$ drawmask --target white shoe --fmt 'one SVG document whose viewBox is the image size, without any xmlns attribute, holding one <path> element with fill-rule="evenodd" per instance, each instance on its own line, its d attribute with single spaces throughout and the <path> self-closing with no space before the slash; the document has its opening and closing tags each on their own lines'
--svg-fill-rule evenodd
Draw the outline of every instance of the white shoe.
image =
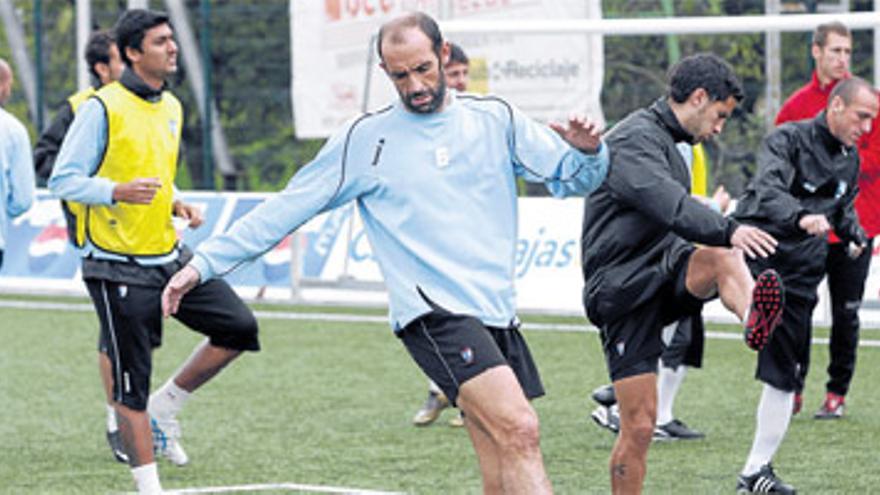
<svg viewBox="0 0 880 495">
<path fill-rule="evenodd" d="M 177 466 L 185 466 L 189 461 L 188 457 L 179 441 L 181 435 L 181 431 L 179 423 L 176 419 L 172 418 L 164 420 L 160 420 L 151 415 L 150 420 L 152 432 L 154 454 L 164 457 Z"/>
</svg>

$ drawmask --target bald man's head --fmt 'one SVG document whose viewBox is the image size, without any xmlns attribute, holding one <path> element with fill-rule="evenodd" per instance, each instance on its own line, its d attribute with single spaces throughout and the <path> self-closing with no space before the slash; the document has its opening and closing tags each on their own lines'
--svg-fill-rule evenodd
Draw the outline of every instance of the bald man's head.
<svg viewBox="0 0 880 495">
<path fill-rule="evenodd" d="M 442 35 L 435 20 L 426 14 L 419 12 L 406 14 L 391 20 L 382 25 L 379 31 L 377 39 L 377 50 L 380 60 L 384 60 L 383 55 L 383 42 L 386 44 L 398 44 L 405 43 L 406 39 L 403 32 L 411 28 L 418 28 L 431 42 L 432 49 L 435 54 L 439 56 L 443 43 Z"/>
<path fill-rule="evenodd" d="M 13 73 L 11 68 L 7 62 L 4 59 L 0 58 L 0 105 L 5 105 L 10 96 L 13 82 Z"/>
</svg>

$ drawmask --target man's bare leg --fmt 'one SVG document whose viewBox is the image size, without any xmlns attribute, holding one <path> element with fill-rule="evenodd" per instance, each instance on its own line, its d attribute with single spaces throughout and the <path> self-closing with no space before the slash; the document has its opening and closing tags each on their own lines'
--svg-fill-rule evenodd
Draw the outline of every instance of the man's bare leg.
<svg viewBox="0 0 880 495">
<path fill-rule="evenodd" d="M 207 339 L 198 345 L 191 355 L 174 376 L 174 382 L 181 388 L 188 392 L 192 392 L 217 375 L 223 368 L 240 355 L 242 351 L 224 348 L 212 345 Z"/>
<path fill-rule="evenodd" d="M 636 494 L 641 493 L 646 471 L 647 454 L 652 440 L 656 417 L 656 373 L 645 373 L 615 381 L 614 386 L 620 414 L 620 431 L 611 455 L 610 464 L 612 494 Z"/>
<path fill-rule="evenodd" d="M 135 410 L 117 402 L 115 406 L 117 414 L 119 429 L 126 452 L 129 458 L 130 467 L 136 467 L 154 462 L 152 433 L 148 414 L 144 411 Z"/>
<path fill-rule="evenodd" d="M 490 369 L 467 381 L 461 386 L 457 402 L 465 414 L 468 423 L 474 423 L 469 429 L 476 453 L 480 459 L 481 471 L 490 478 L 484 480 L 484 487 L 495 489 L 497 476 L 494 471 L 500 470 L 501 494 L 545 494 L 553 492 L 544 468 L 539 439 L 539 425 L 537 415 L 524 394 L 511 368 L 507 366 L 499 366 Z M 475 435 L 474 428 L 482 429 Z"/>
<path fill-rule="evenodd" d="M 754 284 L 754 280 L 745 261 L 743 253 L 740 249 L 716 248 L 697 248 L 691 256 L 688 265 L 686 277 L 686 285 L 689 292 L 697 297 L 704 299 L 711 297 L 717 293 L 723 305 L 729 310 L 738 316 L 740 320 L 744 321 L 751 301 Z"/>
<path fill-rule="evenodd" d="M 496 446 L 488 432 L 481 427 L 476 421 L 466 419 L 465 424 L 477 455 L 482 476 L 483 490 L 483 495 L 499 495 L 504 493 L 503 488 L 501 458 Z"/>
</svg>

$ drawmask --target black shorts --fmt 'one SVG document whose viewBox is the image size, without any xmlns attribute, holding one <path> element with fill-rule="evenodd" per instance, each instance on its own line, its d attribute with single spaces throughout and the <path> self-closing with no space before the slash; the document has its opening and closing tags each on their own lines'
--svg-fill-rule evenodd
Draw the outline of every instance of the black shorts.
<svg viewBox="0 0 880 495">
<path fill-rule="evenodd" d="M 516 325 L 506 328 L 488 327 L 477 318 L 456 314 L 440 309 L 435 310 L 414 320 L 397 333 L 413 358 L 426 375 L 437 384 L 451 402 L 455 404 L 461 385 L 485 371 L 496 366 L 509 366 L 515 374 L 527 398 L 533 399 L 544 395 L 544 389 L 537 369 L 525 340 Z"/>
<path fill-rule="evenodd" d="M 702 316 L 698 315 L 684 317 L 674 324 L 674 329 L 671 340 L 667 344 L 661 355 L 661 366 L 674 369 L 681 365 L 697 368 L 701 368 L 704 349 L 705 328 Z"/>
<path fill-rule="evenodd" d="M 145 410 L 149 394 L 152 365 L 152 350 L 162 344 L 161 287 L 146 287 L 102 280 L 90 279 L 85 281 L 101 324 L 101 333 L 107 344 L 107 354 L 111 361 L 113 382 L 113 399 L 134 410 Z M 190 328 L 208 337 L 212 345 L 242 351 L 259 351 L 257 323 L 251 311 L 223 280 L 210 280 L 190 291 L 182 300 L 176 318 Z"/>
<path fill-rule="evenodd" d="M 789 392 L 802 391 L 804 384 L 804 375 L 801 371 L 809 365 L 812 330 L 812 313 L 818 301 L 817 297 L 805 299 L 797 296 L 786 294 L 781 323 L 774 331 L 766 346 L 759 352 L 756 373 L 756 378 L 778 389 Z"/>
<path fill-rule="evenodd" d="M 683 254 L 676 262 L 675 267 L 656 292 L 653 297 L 632 309 L 624 316 L 602 325 L 600 332 L 610 377 L 612 381 L 647 373 L 656 373 L 659 359 L 664 349 L 662 338 L 663 327 L 682 318 L 700 314 L 704 301 L 689 293 L 686 287 L 686 278 L 688 262 L 693 249 Z"/>
</svg>

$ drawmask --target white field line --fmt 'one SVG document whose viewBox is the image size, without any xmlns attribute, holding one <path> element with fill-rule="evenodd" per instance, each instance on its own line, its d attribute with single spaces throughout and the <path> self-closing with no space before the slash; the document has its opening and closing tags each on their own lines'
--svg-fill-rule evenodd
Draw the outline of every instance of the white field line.
<svg viewBox="0 0 880 495">
<path fill-rule="evenodd" d="M 388 319 L 383 316 L 348 314 L 271 311 L 253 311 L 257 318 L 273 320 L 319 321 L 339 323 L 349 323 L 388 324 Z M 94 312 L 94 307 L 89 303 L 67 303 L 14 300 L 0 300 L 0 308 L 7 308 L 46 311 L 44 310 L 82 312 Z M 568 332 L 586 332 L 595 333 L 599 330 L 593 325 L 536 323 L 524 322 L 523 329 L 530 330 Z M 741 334 L 730 332 L 706 331 L 706 338 L 725 340 L 742 340 Z M 880 340 L 862 338 L 859 343 L 859 347 L 871 347 L 880 348 Z M 829 343 L 829 338 L 814 337 L 811 343 L 825 345 Z"/>
<path fill-rule="evenodd" d="M 274 483 L 239 485 L 210 487 L 202 487 L 166 490 L 162 493 L 169 495 L 202 494 L 230 493 L 251 492 L 278 490 L 327 494 L 366 495 L 400 495 L 400 492 L 392 492 L 369 490 L 353 488 L 329 486 L 288 483 Z M 127 493 L 136 495 L 133 491 Z"/>
<path fill-rule="evenodd" d="M 275 490 L 285 490 L 301 492 L 308 492 L 326 494 L 374 495 L 397 495 L 401 492 L 392 492 L 369 490 L 353 488 L 328 486 L 299 484 L 295 483 L 271 483 L 267 484 L 256 484 L 246 485 L 193 488 L 165 491 L 168 495 L 201 494 L 248 492 Z"/>
</svg>

